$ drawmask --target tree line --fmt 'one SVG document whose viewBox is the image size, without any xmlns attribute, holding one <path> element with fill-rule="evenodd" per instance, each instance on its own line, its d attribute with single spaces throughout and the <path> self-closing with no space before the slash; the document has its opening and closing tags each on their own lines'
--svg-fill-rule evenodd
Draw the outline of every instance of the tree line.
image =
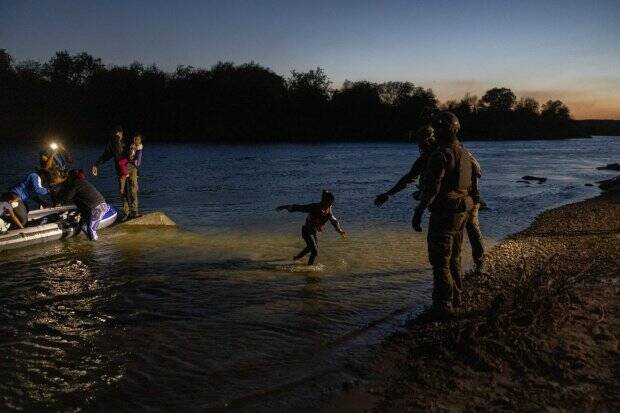
<svg viewBox="0 0 620 413">
<path fill-rule="evenodd" d="M 509 88 L 492 88 L 480 98 L 467 94 L 461 99 L 440 103 L 432 90 L 406 82 L 345 81 L 340 88 L 333 88 L 329 78 L 321 68 L 304 72 L 292 71 L 286 78 L 254 62 L 239 64 L 220 62 L 208 69 L 180 65 L 172 74 L 137 62 L 127 66 L 109 66 L 87 53 L 72 54 L 61 50 L 44 63 L 31 60 L 16 62 L 4 48 L 0 50 L 0 139 L 7 141 L 57 135 L 80 141 L 103 140 L 116 125 L 123 125 L 126 129 L 142 131 L 149 140 L 231 143 L 396 140 L 408 140 L 408 132 L 427 124 L 433 113 L 445 109 L 453 111 L 462 122 L 462 137 L 483 139 L 540 138 L 565 138 L 585 135 L 578 124 L 571 119 L 569 108 L 559 100 L 550 100 L 541 105 L 531 97 L 517 98 Z"/>
</svg>

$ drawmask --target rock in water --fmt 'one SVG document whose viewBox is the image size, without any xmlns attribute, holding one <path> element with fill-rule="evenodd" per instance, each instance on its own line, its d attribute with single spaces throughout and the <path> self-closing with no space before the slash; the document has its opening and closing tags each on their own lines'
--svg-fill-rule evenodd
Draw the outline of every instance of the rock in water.
<svg viewBox="0 0 620 413">
<path fill-rule="evenodd" d="M 597 182 L 602 190 L 608 192 L 620 192 L 620 176 L 617 176 L 617 177 L 610 179 L 602 181 Z"/>
<path fill-rule="evenodd" d="M 161 212 L 154 212 L 152 213 L 145 214 L 139 218 L 131 219 L 123 223 L 123 225 L 134 226 L 176 226 L 176 223 L 165 214 Z"/>
<path fill-rule="evenodd" d="M 537 182 L 541 184 L 543 183 L 548 179 L 544 177 L 538 177 L 527 175 L 521 178 L 522 180 L 531 181 L 539 181 Z"/>
<path fill-rule="evenodd" d="M 601 167 L 596 168 L 599 170 L 605 170 L 620 171 L 620 164 L 616 163 L 612 163 Z"/>
</svg>

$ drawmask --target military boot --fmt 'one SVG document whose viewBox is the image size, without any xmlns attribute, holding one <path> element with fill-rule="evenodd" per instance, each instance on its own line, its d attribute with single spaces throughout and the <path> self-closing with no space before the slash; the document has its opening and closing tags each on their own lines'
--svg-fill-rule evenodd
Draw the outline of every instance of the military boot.
<svg viewBox="0 0 620 413">
<path fill-rule="evenodd" d="M 450 318 L 454 316 L 455 312 L 453 307 L 451 303 L 445 303 L 433 303 L 431 310 L 432 315 L 435 320 L 445 320 Z"/>
</svg>

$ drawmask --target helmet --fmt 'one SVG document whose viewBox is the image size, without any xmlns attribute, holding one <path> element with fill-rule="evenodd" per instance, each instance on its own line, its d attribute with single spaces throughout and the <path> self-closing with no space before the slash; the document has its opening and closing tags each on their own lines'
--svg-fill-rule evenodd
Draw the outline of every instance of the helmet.
<svg viewBox="0 0 620 413">
<path fill-rule="evenodd" d="M 334 195 L 330 191 L 324 190 L 323 189 L 321 200 L 324 202 L 333 203 L 335 199 Z"/>
<path fill-rule="evenodd" d="M 434 131 L 433 128 L 429 125 L 425 125 L 418 129 L 413 135 L 413 141 L 418 144 L 421 142 L 423 142 L 434 139 L 433 138 Z"/>
<path fill-rule="evenodd" d="M 425 152 L 429 150 L 434 146 L 436 141 L 434 135 L 434 129 L 429 125 L 425 125 L 416 131 L 413 136 L 413 140 L 418 146 L 421 153 Z"/>
<path fill-rule="evenodd" d="M 457 117 L 451 112 L 447 111 L 443 111 L 434 116 L 433 121 L 433 126 L 435 130 L 445 132 L 449 132 L 454 135 L 458 133 L 460 129 L 460 123 Z"/>
</svg>

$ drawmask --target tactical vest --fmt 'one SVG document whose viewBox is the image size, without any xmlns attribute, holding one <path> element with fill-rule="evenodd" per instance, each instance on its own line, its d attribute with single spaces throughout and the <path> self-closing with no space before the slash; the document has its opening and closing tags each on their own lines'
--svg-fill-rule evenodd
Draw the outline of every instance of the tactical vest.
<svg viewBox="0 0 620 413">
<path fill-rule="evenodd" d="M 435 199 L 431 207 L 431 211 L 462 212 L 470 211 L 474 204 L 470 194 L 472 187 L 474 162 L 469 152 L 458 142 L 446 147 L 440 147 L 437 149 L 443 156 L 446 162 L 445 172 L 441 182 L 440 192 Z"/>
</svg>

